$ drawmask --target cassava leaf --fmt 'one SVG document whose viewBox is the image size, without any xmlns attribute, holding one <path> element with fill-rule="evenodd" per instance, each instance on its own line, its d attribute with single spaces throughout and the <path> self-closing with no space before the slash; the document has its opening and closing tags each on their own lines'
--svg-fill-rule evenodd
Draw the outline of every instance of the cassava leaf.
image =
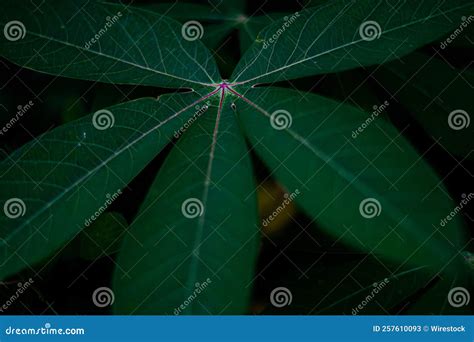
<svg viewBox="0 0 474 342">
<path fill-rule="evenodd" d="M 126 237 L 118 259 L 120 267 L 116 269 L 114 288 L 116 295 L 115 312 L 122 314 L 242 314 L 247 311 L 259 237 L 256 208 L 255 188 L 248 151 L 229 103 L 226 98 L 221 114 L 214 107 L 189 128 L 170 153 L 151 188 L 130 230 L 133 237 Z M 202 289 L 202 284 L 207 284 L 208 288 Z"/>
<path fill-rule="evenodd" d="M 176 2 L 168 2 L 170 3 L 152 4 L 145 4 L 141 7 L 148 10 L 157 12 L 180 21 L 185 22 L 189 20 L 206 21 L 224 21 L 228 19 L 228 15 L 222 12 L 212 11 L 212 8 L 208 5 L 198 4 L 194 3 Z"/>
<path fill-rule="evenodd" d="M 203 32 L 201 40 L 206 46 L 214 49 L 218 47 L 225 37 L 229 35 L 234 28 L 239 25 L 242 20 L 240 15 L 233 12 L 228 13 L 215 10 L 210 6 L 198 4 L 174 2 L 174 3 L 153 4 L 144 6 L 142 7 L 148 10 L 154 11 L 173 18 L 185 24 L 185 23 L 193 21 L 199 21 L 199 24 L 203 27 L 202 32 Z"/>
<path fill-rule="evenodd" d="M 462 15 L 473 10 L 474 1 L 456 0 L 447 2 L 443 0 L 401 1 L 394 4 L 384 0 L 365 0 L 353 1 L 341 0 L 297 12 L 286 20 L 282 19 L 267 27 L 262 31 L 257 41 L 242 58 L 231 78 L 235 82 L 250 85 L 257 83 L 266 83 L 325 73 L 333 72 L 385 62 L 399 57 L 447 33 L 458 25 Z"/>
<path fill-rule="evenodd" d="M 237 110 L 244 124 L 245 130 L 257 153 L 273 171 L 278 179 L 291 191 L 298 189 L 302 193 L 296 199 L 307 213 L 330 233 L 357 248 L 397 261 L 400 265 L 429 266 L 437 271 L 457 267 L 457 255 L 463 243 L 460 220 L 456 217 L 444 228 L 439 226 L 440 220 L 451 212 L 454 204 L 445 193 L 439 178 L 399 133 L 385 120 L 379 120 L 375 117 L 360 134 L 353 138 L 353 132 L 372 115 L 354 108 L 319 96 L 307 94 L 301 98 L 297 92 L 278 88 L 255 88 L 248 91 L 245 100 L 241 97 L 237 104 Z"/>
<path fill-rule="evenodd" d="M 440 145 L 459 156 L 474 158 L 474 142 L 472 138 L 474 131 L 474 125 L 470 124 L 471 117 L 474 112 L 474 104 L 471 97 L 474 86 L 474 74 L 470 69 L 460 70 L 435 57 L 419 53 L 414 53 L 401 60 L 395 61 L 379 68 L 374 76 L 390 94 L 400 101 L 402 105 L 409 109 L 415 118 L 423 127 Z"/>
<path fill-rule="evenodd" d="M 214 82 L 219 79 L 216 65 L 211 54 L 199 40 L 187 39 L 183 38 L 182 25 L 160 14 L 121 5 L 105 4 L 93 1 L 54 0 L 43 3 L 41 7 L 42 15 L 32 12 L 30 0 L 20 0 L 5 3 L 0 14 L 0 23 L 2 27 L 10 28 L 12 40 L 2 38 L 0 46 L 0 54 L 15 63 L 24 67 L 55 75 L 111 83 L 150 85 L 165 87 L 193 87 Z M 20 29 L 18 37 L 13 34 L 15 28 Z"/>
<path fill-rule="evenodd" d="M 160 100 L 150 99 L 142 99 L 117 105 L 62 126 L 47 133 L 24 146 L 5 159 L 0 165 L 0 181 L 2 189 L 0 196 L 0 202 L 4 210 L 0 218 L 0 280 L 24 267 L 29 267 L 49 255 L 79 232 L 86 223 L 86 219 L 92 222 L 91 216 L 105 207 L 150 160 L 168 143 L 174 132 L 182 123 L 183 118 L 190 115 L 194 107 L 194 103 L 198 97 L 194 92 L 181 95 L 165 95 Z"/>
<path fill-rule="evenodd" d="M 282 18 L 292 14 L 284 13 L 272 13 L 259 16 L 253 16 L 246 18 L 241 23 L 239 32 L 240 46 L 241 52 L 245 52 L 257 39 L 260 31 L 267 26 Z"/>
</svg>

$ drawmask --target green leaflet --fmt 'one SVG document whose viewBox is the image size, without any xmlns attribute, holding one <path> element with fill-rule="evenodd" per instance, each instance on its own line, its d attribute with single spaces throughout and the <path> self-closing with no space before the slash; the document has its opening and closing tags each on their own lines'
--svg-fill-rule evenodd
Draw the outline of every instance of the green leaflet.
<svg viewBox="0 0 474 342">
<path fill-rule="evenodd" d="M 184 40 L 181 25 L 173 20 L 159 14 L 130 7 L 100 3 L 91 1 L 56 0 L 45 2 L 41 7 L 41 15 L 32 12 L 30 0 L 19 0 L 3 4 L 0 16 L 0 26 L 9 28 L 12 41 L 2 38 L 0 53 L 13 62 L 22 66 L 54 75 L 112 83 L 146 85 L 166 87 L 194 87 L 198 85 L 213 83 L 219 80 L 219 74 L 212 56 L 199 40 Z"/>
<path fill-rule="evenodd" d="M 446 271 L 458 264 L 457 254 L 463 247 L 460 220 L 456 217 L 442 228 L 439 221 L 451 212 L 453 204 L 442 189 L 440 180 L 401 135 L 386 121 L 373 116 L 373 121 L 354 139 L 353 132 L 372 115 L 317 95 L 305 94 L 305 98 L 298 96 L 298 92 L 277 88 L 255 88 L 247 92 L 246 99 L 258 104 L 258 109 L 241 99 L 237 103 L 238 112 L 244 124 L 247 135 L 252 142 L 257 153 L 273 171 L 278 179 L 292 192 L 298 189 L 302 193 L 296 199 L 307 213 L 330 233 L 356 248 L 397 261 L 402 265 L 427 265 L 436 271 Z"/>
<path fill-rule="evenodd" d="M 474 1 L 454 0 L 447 2 L 443 0 L 409 1 L 399 1 L 394 4 L 384 0 L 360 0 L 356 1 L 335 1 L 329 4 L 312 8 L 295 13 L 286 20 L 283 19 L 265 28 L 256 42 L 243 57 L 233 74 L 232 81 L 251 86 L 256 83 L 266 83 L 338 71 L 385 62 L 399 57 L 449 32 L 459 24 L 461 16 L 472 11 Z"/>
<path fill-rule="evenodd" d="M 174 132 L 193 111 L 194 102 L 198 97 L 194 92 L 180 95 L 164 95 L 159 101 L 154 99 L 142 99 L 117 105 L 62 126 L 47 133 L 16 151 L 0 164 L 1 186 L 0 202 L 4 210 L 0 218 L 0 280 L 26 267 L 31 267 L 63 245 L 82 229 L 87 219 L 93 224 L 92 216 L 120 196 L 121 191 L 136 174 L 168 143 Z"/>
<path fill-rule="evenodd" d="M 114 290 L 116 294 L 115 313 L 123 314 L 243 314 L 247 311 L 256 260 L 259 231 L 257 221 L 255 187 L 248 151 L 229 103 L 226 99 L 221 115 L 217 114 L 216 104 L 186 131 L 170 153 L 151 188 L 131 229 L 131 235 L 126 237 L 119 256 L 114 282 Z"/>
<path fill-rule="evenodd" d="M 175 19 L 183 23 L 194 22 L 198 21 L 199 24 L 194 24 L 197 28 L 200 24 L 202 28 L 200 28 L 202 35 L 201 40 L 207 47 L 214 48 L 218 47 L 225 37 L 229 35 L 232 30 L 237 23 L 235 14 L 226 14 L 215 10 L 213 11 L 211 7 L 198 4 L 174 2 L 176 3 L 168 3 L 148 5 L 141 7 L 150 11 L 155 11 L 164 15 Z M 209 24 L 205 25 L 207 21 Z"/>
<path fill-rule="evenodd" d="M 220 11 L 218 10 L 220 6 L 213 10 L 210 3 L 200 4 L 181 2 L 169 2 L 171 3 L 153 4 L 147 4 L 142 6 L 142 8 L 148 9 L 183 22 L 190 20 L 205 21 L 213 22 L 218 21 L 231 21 L 237 14 Z"/>
<path fill-rule="evenodd" d="M 259 33 L 262 29 L 278 20 L 292 14 L 284 13 L 276 13 L 274 14 L 268 14 L 261 16 L 253 16 L 249 17 L 241 23 L 239 32 L 240 46 L 241 52 L 244 53 L 258 38 Z"/>
<path fill-rule="evenodd" d="M 474 109 L 474 104 L 471 97 L 474 84 L 474 74 L 470 69 L 459 70 L 445 62 L 431 56 L 420 53 L 414 53 L 401 60 L 390 63 L 378 69 L 374 76 L 390 94 L 399 100 L 403 106 L 409 109 L 415 118 L 423 127 L 442 147 L 459 156 L 474 158 L 473 126 L 470 122 Z"/>
</svg>

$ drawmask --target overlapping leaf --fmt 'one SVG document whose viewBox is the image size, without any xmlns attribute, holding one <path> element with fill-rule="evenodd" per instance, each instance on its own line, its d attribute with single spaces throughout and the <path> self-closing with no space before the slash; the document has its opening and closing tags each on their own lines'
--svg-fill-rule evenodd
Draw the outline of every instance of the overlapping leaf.
<svg viewBox="0 0 474 342">
<path fill-rule="evenodd" d="M 150 85 L 166 87 L 192 87 L 218 81 L 218 71 L 212 56 L 200 41 L 183 38 L 181 25 L 173 20 L 160 14 L 120 5 L 105 4 L 93 1 L 85 1 L 57 0 L 45 2 L 41 5 L 41 16 L 31 10 L 31 2 L 26 0 L 5 3 L 0 14 L 0 24 L 7 32 L 0 45 L 0 53 L 11 61 L 25 67 L 55 75 L 112 83 Z"/>
<path fill-rule="evenodd" d="M 254 186 L 247 150 L 234 114 L 238 113 L 247 134 L 257 153 L 289 191 L 300 190 L 296 200 L 307 213 L 335 237 L 370 254 L 396 260 L 402 269 L 407 264 L 430 266 L 434 272 L 459 270 L 459 253 L 464 247 L 460 220 L 456 217 L 443 227 L 438 222 L 452 211 L 453 205 L 439 178 L 398 132 L 388 122 L 337 102 L 311 94 L 302 99 L 292 90 L 255 88 L 241 96 L 234 92 L 237 110 L 231 109 L 229 98 L 216 105 L 190 127 L 171 152 L 143 204 L 122 249 L 115 279 L 116 313 L 165 313 L 192 314 L 245 313 L 250 293 L 257 238 Z M 199 95 L 191 94 L 163 96 L 161 100 L 143 99 L 107 108 L 115 124 L 105 130 L 95 128 L 90 116 L 47 133 L 14 153 L 0 164 L 1 200 L 6 215 L 0 217 L 0 278 L 4 278 L 45 258 L 66 243 L 83 227 L 85 220 L 106 204 L 112 194 L 119 192 L 163 147 L 193 111 Z M 31 12 L 28 0 L 6 3 L 0 16 L 0 22 L 14 39 L 4 39 L 0 46 L 0 53 L 8 59 L 25 67 L 55 75 L 106 82 L 175 87 L 199 87 L 219 82 L 218 72 L 210 52 L 198 41 L 183 38 L 180 24 L 160 14 L 145 10 L 90 1 L 50 1 L 42 5 L 42 16 Z M 473 9 L 473 1 L 426 0 L 417 2 L 361 1 L 336 1 L 290 15 L 264 29 L 236 69 L 232 79 L 247 88 L 258 83 L 271 82 L 371 65 L 392 60 L 444 35 L 457 26 L 461 16 Z M 238 2 L 227 2 L 230 13 L 243 13 Z M 196 205 L 201 215 L 184 214 L 189 203 Z M 286 115 L 288 126 L 281 129 L 276 113 Z M 20 29 L 20 38 L 7 28 L 14 24 Z"/>
<path fill-rule="evenodd" d="M 228 100 L 224 102 L 222 113 L 216 113 L 215 107 L 198 121 L 193 124 L 173 149 L 159 173 L 146 198 L 119 255 L 114 288 L 117 296 L 116 313 L 167 314 L 241 314 L 246 313 L 251 290 L 259 236 L 256 211 L 255 186 L 248 152 Z"/>
<path fill-rule="evenodd" d="M 458 156 L 474 158 L 474 142 L 472 138 L 474 131 L 471 121 L 471 117 L 474 112 L 474 105 L 471 96 L 474 86 L 474 74 L 470 69 L 460 70 L 444 61 L 439 60 L 435 57 L 419 53 L 415 53 L 399 61 L 395 61 L 384 66 L 377 71 L 374 76 L 392 96 L 400 100 L 401 104 L 407 107 L 416 119 L 422 124 L 424 129 L 442 146 Z"/>
<path fill-rule="evenodd" d="M 246 97 L 238 102 L 238 111 L 256 151 L 291 193 L 297 189 L 302 193 L 296 199 L 312 218 L 323 225 L 328 232 L 359 249 L 397 261 L 401 264 L 429 265 L 436 270 L 448 270 L 459 261 L 457 257 L 462 245 L 461 223 L 455 217 L 446 228 L 440 227 L 440 220 L 452 211 L 453 203 L 443 190 L 440 179 L 397 131 L 386 121 L 343 104 L 314 95 L 299 96 L 297 92 L 278 88 L 257 88 L 249 91 Z M 366 128 L 357 135 L 352 134 L 364 123 Z"/>
<path fill-rule="evenodd" d="M 461 16 L 473 9 L 474 1 L 456 0 L 447 2 L 443 0 L 401 1 L 394 3 L 383 0 L 374 1 L 370 0 L 350 1 L 340 0 L 298 12 L 267 27 L 261 32 L 258 40 L 242 58 L 233 75 L 232 80 L 250 86 L 256 83 L 266 83 L 312 75 L 327 73 L 386 62 L 399 57 L 443 35 L 459 25 Z"/>
<path fill-rule="evenodd" d="M 194 106 L 193 102 L 198 98 L 194 92 L 182 95 L 163 96 L 159 101 L 152 99 L 143 99 L 121 104 L 62 126 L 41 136 L 12 154 L 0 164 L 0 181 L 2 189 L 0 196 L 0 202 L 4 209 L 0 218 L 0 279 L 26 267 L 30 267 L 52 253 L 73 237 L 99 209 L 105 210 L 109 204 L 119 196 L 121 191 L 130 181 L 169 141 L 174 131 L 180 127 L 184 118 L 192 113 Z"/>
</svg>

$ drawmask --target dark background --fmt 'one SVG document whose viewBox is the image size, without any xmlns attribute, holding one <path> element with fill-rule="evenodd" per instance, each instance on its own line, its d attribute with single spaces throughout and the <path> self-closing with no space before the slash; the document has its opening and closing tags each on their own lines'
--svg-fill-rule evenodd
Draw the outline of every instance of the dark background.
<svg viewBox="0 0 474 342">
<path fill-rule="evenodd" d="M 292 206 L 278 222 L 269 229 L 262 228 L 261 250 L 254 285 L 252 305 L 249 309 L 250 314 L 351 314 L 352 307 L 362 301 L 370 290 L 357 292 L 362 288 L 384 277 L 397 266 L 349 248 L 329 237 L 316 227 L 307 227 L 311 221 Z M 21 68 L 0 58 L 0 121 L 2 125 L 7 122 L 18 105 L 33 100 L 36 105 L 4 137 L 0 136 L 0 160 L 17 148 L 48 130 L 104 107 L 125 101 L 147 96 L 155 97 L 170 90 L 149 87 L 119 86 L 55 77 Z M 40 274 L 42 280 L 36 278 L 32 289 L 28 290 L 8 309 L 7 314 L 108 314 L 110 308 L 96 308 L 91 300 L 92 291 L 101 286 L 110 286 L 114 265 L 115 254 L 103 255 L 91 260 L 81 257 L 78 252 L 83 241 L 80 236 L 64 249 Z M 389 118 L 398 128 L 410 125 L 404 134 L 421 154 L 429 150 L 424 156 L 440 176 L 453 199 L 461 199 L 461 194 L 473 192 L 474 163 L 449 154 L 439 146 L 429 149 L 434 140 L 395 97 L 388 109 Z M 382 295 L 384 300 L 376 298 L 361 314 L 436 314 L 445 313 L 435 298 L 444 299 L 447 293 L 437 289 L 444 284 L 442 278 L 425 278 L 414 272 L 387 287 Z M 355 70 L 279 83 L 283 87 L 294 87 L 344 101 L 352 91 L 354 82 L 364 82 L 363 89 L 368 89 L 382 102 L 388 95 L 378 80 L 371 75 L 373 68 L 363 68 Z M 130 224 L 156 173 L 168 152 L 168 148 L 140 173 L 109 210 L 121 213 Z M 281 203 L 284 192 L 275 181 L 267 179 L 269 172 L 257 158 L 253 155 L 255 171 L 260 185 L 259 197 L 261 213 L 263 218 Z M 234 29 L 214 50 L 223 78 L 229 77 L 241 55 L 238 30 Z M 257 16 L 275 12 L 293 13 L 303 7 L 325 1 L 271 1 L 254 0 L 245 2 L 245 16 Z M 439 52 L 438 42 L 420 49 L 430 55 L 435 50 L 453 66 L 463 69 L 473 62 L 473 48 L 452 47 Z M 293 302 L 288 308 L 276 309 L 269 302 L 269 294 L 277 285 L 292 288 Z M 18 282 L 27 280 L 33 273 L 24 271 L 0 285 L 0 303 L 4 302 L 15 292 Z M 466 225 L 466 236 L 473 238 L 474 216 L 472 203 L 462 214 Z M 363 95 L 356 91 L 348 102 L 365 107 Z M 401 286 L 413 288 L 409 297 L 399 297 Z M 154 1 L 135 1 L 134 4 L 150 4 Z M 348 296 L 353 296 L 348 302 L 340 301 Z M 206 6 L 207 1 L 196 1 Z M 219 1 L 213 3 L 219 9 Z"/>
</svg>

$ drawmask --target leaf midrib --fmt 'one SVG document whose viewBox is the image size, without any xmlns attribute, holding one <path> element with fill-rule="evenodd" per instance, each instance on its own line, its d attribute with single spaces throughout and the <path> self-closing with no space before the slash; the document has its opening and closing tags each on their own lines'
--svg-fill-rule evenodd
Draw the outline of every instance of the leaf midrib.
<svg viewBox="0 0 474 342">
<path fill-rule="evenodd" d="M 32 35 L 43 39 L 61 44 L 81 50 L 87 53 L 87 52 L 113 60 L 117 62 L 124 63 L 143 70 L 150 71 L 157 74 L 179 80 L 204 86 L 213 87 L 212 83 L 205 83 L 188 79 L 175 75 L 170 74 L 144 66 L 125 60 L 90 49 L 87 49 L 79 45 L 74 44 L 58 39 L 51 37 L 46 36 L 42 34 L 29 30 L 28 33 Z"/>
<path fill-rule="evenodd" d="M 308 61 L 313 59 L 346 47 L 359 43 L 366 40 L 362 39 L 353 41 L 315 55 L 290 64 L 273 70 L 247 80 L 239 82 L 237 82 L 239 77 L 243 74 L 245 70 L 240 74 L 237 77 L 232 83 L 236 85 L 240 85 L 248 83 L 258 79 L 286 69 L 290 68 L 294 66 Z M 427 17 L 408 23 L 404 25 L 398 26 L 388 30 L 384 31 L 384 33 L 388 33 L 425 21 L 430 20 L 436 17 L 443 16 L 447 13 L 453 12 L 466 7 L 472 6 L 472 3 L 461 6 L 459 6 L 453 9 L 431 16 Z M 255 57 L 255 61 L 260 55 L 260 54 Z"/>
<path fill-rule="evenodd" d="M 332 168 L 336 173 L 349 182 L 346 188 L 352 184 L 356 187 L 361 194 L 371 196 L 374 194 L 379 194 L 379 191 L 374 191 L 364 183 L 360 185 L 352 180 L 358 178 L 361 173 L 357 176 L 338 163 L 333 162 L 326 154 L 315 147 L 306 139 L 300 136 L 299 134 L 286 127 L 283 131 L 311 151 L 314 155 Z M 403 217 L 402 222 L 406 220 L 410 226 L 416 228 L 418 224 L 406 215 L 404 216 L 389 200 L 385 203 L 389 208 L 388 213 L 393 213 L 396 215 L 389 214 L 393 218 L 397 216 Z M 261 113 L 270 119 L 271 115 L 268 112 L 256 104 L 256 109 Z M 417 229 L 409 230 L 408 228 L 407 233 L 417 233 Z M 251 106 L 253 105 L 245 101 L 247 99 L 239 94 L 243 100 Z M 435 246 L 439 247 L 438 241 L 435 241 Z"/>
<path fill-rule="evenodd" d="M 215 125 L 213 133 L 213 139 L 211 145 L 207 169 L 205 179 L 202 200 L 204 211 L 198 222 L 197 230 L 195 235 L 194 244 L 191 255 L 190 274 L 186 283 L 187 288 L 191 288 L 195 284 L 197 279 L 198 257 L 202 243 L 201 243 L 204 227 L 206 214 L 207 212 L 206 207 L 211 180 L 213 164 L 219 129 L 220 119 L 226 90 L 222 88 L 217 111 Z M 194 306 L 194 302 L 191 302 L 189 306 L 189 310 L 192 314 Z"/>
<path fill-rule="evenodd" d="M 4 244 L 10 240 L 31 222 L 52 206 L 74 188 L 76 187 L 90 176 L 99 170 L 127 150 L 157 129 L 171 120 L 175 118 L 188 109 L 205 100 L 207 98 L 203 97 L 195 101 L 172 115 L 142 134 L 131 142 L 127 144 L 116 152 L 75 181 L 73 184 L 68 187 L 64 188 L 64 190 L 50 201 L 39 210 L 37 211 L 29 218 L 21 224 L 9 235 L 3 239 Z M 144 99 L 139 99 L 128 103 L 132 103 Z"/>
</svg>

